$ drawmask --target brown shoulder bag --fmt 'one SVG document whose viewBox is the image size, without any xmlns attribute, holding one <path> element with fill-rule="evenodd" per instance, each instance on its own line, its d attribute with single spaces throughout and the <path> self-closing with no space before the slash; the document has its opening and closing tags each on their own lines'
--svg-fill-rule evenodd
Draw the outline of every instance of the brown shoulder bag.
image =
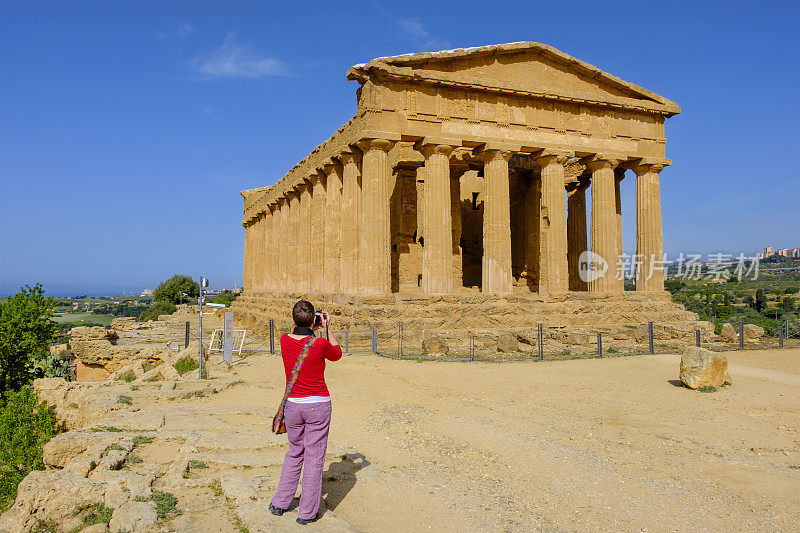
<svg viewBox="0 0 800 533">
<path fill-rule="evenodd" d="M 298 378 L 301 367 L 313 344 L 315 338 L 312 334 L 304 345 L 295 363 L 286 386 L 285 392 L 282 401 L 276 414 L 273 419 L 272 428 L 273 433 L 278 434 L 286 433 L 285 419 L 284 412 L 287 400 Z"/>
</svg>

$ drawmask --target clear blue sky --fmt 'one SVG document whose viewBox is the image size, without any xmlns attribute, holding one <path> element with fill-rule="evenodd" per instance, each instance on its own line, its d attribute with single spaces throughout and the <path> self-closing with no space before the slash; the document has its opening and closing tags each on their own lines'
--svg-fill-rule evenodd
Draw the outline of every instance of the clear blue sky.
<svg viewBox="0 0 800 533">
<path fill-rule="evenodd" d="M 0 293 L 14 292 L 23 283 L 43 282 L 51 294 L 105 294 L 150 287 L 174 273 L 205 274 L 216 288 L 241 284 L 243 245 L 240 190 L 271 184 L 354 114 L 356 83 L 345 80 L 347 67 L 379 56 L 526 40 L 543 42 L 680 103 L 682 114 L 667 121 L 667 154 L 675 163 L 661 174 L 665 251 L 754 253 L 766 244 L 784 247 L 800 246 L 800 5 L 797 1 L 519 2 L 247 2 L 2 1 L 0 11 Z M 625 250 L 634 251 L 633 179 L 625 179 L 623 193 Z"/>
</svg>

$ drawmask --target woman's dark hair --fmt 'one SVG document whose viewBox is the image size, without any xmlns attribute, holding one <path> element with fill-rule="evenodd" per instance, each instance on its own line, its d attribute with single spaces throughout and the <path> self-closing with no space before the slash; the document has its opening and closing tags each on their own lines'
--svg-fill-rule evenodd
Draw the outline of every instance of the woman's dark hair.
<svg viewBox="0 0 800 533">
<path fill-rule="evenodd" d="M 310 327 L 313 325 L 315 318 L 315 310 L 313 305 L 309 301 L 301 300 L 294 305 L 292 312 L 292 317 L 296 326 L 301 327 Z"/>
</svg>

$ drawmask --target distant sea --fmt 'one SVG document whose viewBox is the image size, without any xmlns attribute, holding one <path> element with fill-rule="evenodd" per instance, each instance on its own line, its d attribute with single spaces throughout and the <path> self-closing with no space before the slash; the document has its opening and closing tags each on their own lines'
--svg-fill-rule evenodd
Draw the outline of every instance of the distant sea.
<svg viewBox="0 0 800 533">
<path fill-rule="evenodd" d="M 62 297 L 87 296 L 95 297 L 104 296 L 113 296 L 132 295 L 138 296 L 146 287 L 105 286 L 93 286 L 77 284 L 52 284 L 42 283 L 46 296 Z M 14 284 L 14 283 L 0 282 L 0 297 L 16 294 L 25 283 Z"/>
</svg>

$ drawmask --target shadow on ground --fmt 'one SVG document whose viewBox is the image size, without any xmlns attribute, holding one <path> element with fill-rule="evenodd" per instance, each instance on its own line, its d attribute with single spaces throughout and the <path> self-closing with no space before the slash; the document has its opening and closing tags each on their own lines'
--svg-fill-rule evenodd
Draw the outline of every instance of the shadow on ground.
<svg viewBox="0 0 800 533">
<path fill-rule="evenodd" d="M 328 469 L 323 474 L 323 488 L 322 493 L 326 508 L 331 510 L 335 510 L 353 488 L 357 480 L 356 472 L 372 464 L 361 453 L 351 453 L 342 456 L 340 460 L 330 464 Z"/>
</svg>

